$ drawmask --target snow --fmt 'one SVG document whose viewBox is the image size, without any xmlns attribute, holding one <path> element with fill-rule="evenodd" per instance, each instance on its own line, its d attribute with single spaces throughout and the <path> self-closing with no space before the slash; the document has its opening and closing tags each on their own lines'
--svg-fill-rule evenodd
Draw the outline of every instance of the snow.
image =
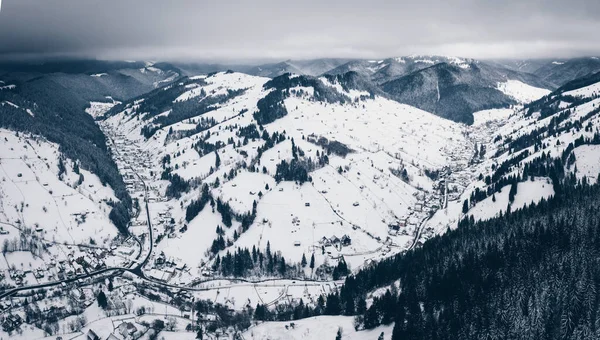
<svg viewBox="0 0 600 340">
<path fill-rule="evenodd" d="M 542 198 L 546 199 L 555 194 L 554 190 L 549 178 L 535 178 L 534 181 L 527 180 L 527 181 L 518 183 L 516 196 L 513 203 L 510 205 L 512 210 L 520 209 L 530 204 L 539 202 Z M 495 203 L 493 197 L 489 197 L 482 201 L 476 204 L 476 206 L 469 210 L 468 214 L 473 216 L 477 220 L 487 220 L 496 216 L 501 212 L 506 213 L 509 203 L 510 184 L 502 188 L 500 192 L 495 194 Z"/>
<path fill-rule="evenodd" d="M 0 86 L 0 91 L 5 90 L 9 90 L 17 88 L 15 87 L 17 86 L 12 84 L 10 85 Z"/>
<path fill-rule="evenodd" d="M 251 141 L 238 149 L 230 145 L 218 150 L 222 165 L 210 175 L 210 168 L 215 168 L 215 152 L 200 157 L 192 148 L 199 135 L 195 135 L 165 143 L 166 131 L 188 129 L 190 123 L 182 122 L 161 129 L 148 141 L 139 136 L 142 122 L 134 118 L 135 107 L 129 108 L 103 123 L 106 132 L 115 133 L 136 145 L 140 152 L 147 153 L 155 167 L 146 169 L 160 175 L 160 159 L 168 154 L 175 172 L 185 179 L 211 184 L 219 177 L 220 187 L 210 189 L 213 196 L 228 202 L 236 213 L 251 211 L 253 202 L 257 201 L 257 216 L 253 224 L 232 246 L 264 249 L 268 240 L 273 251 L 278 251 L 291 263 L 299 262 L 303 254 L 307 256 L 314 252 L 317 266 L 328 261 L 335 264 L 341 255 L 354 271 L 371 261 L 407 248 L 411 242 L 417 223 L 425 218 L 429 209 L 413 211 L 418 202 L 417 195 L 426 197 L 428 206 L 435 203 L 433 182 L 423 174 L 423 169 L 438 169 L 452 162 L 466 165 L 474 147 L 465 137 L 465 126 L 438 117 L 416 108 L 379 97 L 343 104 L 314 101 L 312 87 L 297 87 L 284 102 L 288 110 L 287 116 L 265 126 L 268 133 L 285 131 L 289 139 L 264 152 L 257 165 L 259 170 L 266 169 L 266 174 L 249 172 L 240 168 L 240 163 L 252 161 L 263 141 Z M 245 93 L 223 104 L 217 109 L 203 114 L 203 118 L 212 118 L 221 123 L 209 130 L 211 143 L 225 142 L 232 137 L 237 144 L 236 128 L 253 123 L 252 113 L 256 110 L 256 102 L 270 91 L 262 88 L 268 78 L 221 72 L 204 79 L 207 84 L 189 89 L 176 101 L 196 99 L 203 88 L 207 95 L 225 94 L 228 89 L 246 89 Z M 210 261 L 207 251 L 216 237 L 216 226 L 222 226 L 221 216 L 208 207 L 189 223 L 186 233 L 175 232 L 172 238 L 165 237 L 156 247 L 156 251 L 187 265 L 190 271 L 171 279 L 184 282 L 198 276 L 204 263 Z M 289 182 L 275 183 L 273 177 L 279 162 L 292 159 L 291 137 L 305 153 L 305 158 L 317 159 L 316 153 L 325 154 L 324 148 L 304 140 L 309 134 L 346 144 L 354 152 L 344 157 L 329 155 L 329 165 L 311 172 L 313 183 L 298 185 Z M 185 209 L 191 200 L 199 197 L 200 186 L 177 200 L 150 204 L 152 219 L 158 211 L 169 211 L 179 227 L 185 224 Z M 345 236 L 352 238 L 352 244 L 344 247 L 327 247 L 325 254 L 321 252 L 320 239 Z M 404 218 L 409 218 L 416 223 L 398 235 L 391 235 L 389 227 Z M 167 182 L 155 179 L 149 182 L 156 197 L 161 197 Z M 367 94 L 357 91 L 345 92 L 340 85 L 326 82 L 328 86 L 353 98 Z M 409 179 L 407 183 L 392 173 L 392 169 L 405 169 Z M 240 223 L 234 221 L 234 225 L 225 231 L 230 239 Z M 231 181 L 223 177 L 233 169 L 236 176 Z M 248 113 L 238 114 L 242 109 L 247 109 Z"/>
<path fill-rule="evenodd" d="M 254 200 L 258 200 L 258 195 L 260 191 L 263 195 L 272 190 L 275 185 L 275 180 L 269 175 L 258 173 L 242 172 L 232 180 L 224 184 L 218 189 L 213 192 L 224 201 L 229 203 L 233 210 L 240 213 L 250 212 L 252 209 L 252 204 Z M 268 184 L 269 189 L 265 189 Z"/>
<path fill-rule="evenodd" d="M 9 101 L 3 101 L 1 104 L 2 106 L 7 105 L 11 106 L 15 108 L 19 108 L 19 106 Z"/>
<path fill-rule="evenodd" d="M 200 96 L 203 90 L 207 96 L 214 96 L 227 94 L 227 90 L 235 90 L 260 87 L 270 79 L 268 78 L 250 76 L 242 73 L 231 73 L 221 72 L 209 77 L 205 77 L 201 78 L 195 77 L 197 79 L 204 79 L 207 84 L 206 86 L 198 87 L 185 92 L 177 98 L 176 98 L 174 102 L 186 101 Z"/>
<path fill-rule="evenodd" d="M 414 62 L 419 63 L 431 64 L 432 66 L 434 63 L 434 61 L 429 59 L 416 59 L 418 60 L 414 60 Z"/>
<path fill-rule="evenodd" d="M 350 89 L 346 94 L 353 100 L 354 100 L 361 97 L 369 97 L 370 93 L 366 91 L 359 91 Z M 330 87 L 333 87 L 337 92 L 344 93 L 344 91 L 342 85 L 336 82 L 337 83 L 331 83 L 327 78 L 323 77 L 322 77 L 318 79 L 324 84 Z M 385 66 L 386 65 L 381 65 L 376 69 L 372 69 L 373 72 L 375 72 L 379 69 Z"/>
<path fill-rule="evenodd" d="M 66 158 L 65 165 L 67 171 L 62 181 L 57 176 L 57 167 L 59 154 L 57 145 L 47 142 L 40 137 L 16 137 L 14 133 L 8 130 L 0 129 L 0 138 L 2 146 L 0 150 L 0 215 L 0 220 L 35 229 L 41 227 L 41 236 L 49 240 L 72 243 L 88 243 L 91 236 L 99 242 L 106 241 L 116 235 L 116 229 L 108 219 L 109 207 L 105 200 L 116 199 L 112 190 L 108 187 L 104 187 L 98 177 L 88 171 L 81 169 L 84 179 L 82 185 L 77 185 L 79 176 L 72 171 L 73 162 Z M 78 214 L 86 214 L 85 223 L 78 219 Z"/>
<path fill-rule="evenodd" d="M 498 83 L 498 90 L 499 90 L 507 95 L 512 97 L 516 100 L 521 103 L 528 103 L 536 100 L 550 93 L 551 91 L 547 89 L 539 88 L 529 85 L 517 80 L 508 80 L 502 83 Z"/>
<path fill-rule="evenodd" d="M 163 73 L 163 71 L 155 67 L 149 66 L 151 67 L 146 67 L 146 70 L 150 70 L 149 71 L 161 74 Z"/>
<path fill-rule="evenodd" d="M 393 325 L 381 326 L 371 330 L 367 330 L 355 331 L 353 323 L 353 317 L 339 316 L 319 316 L 310 318 L 288 322 L 270 322 L 261 324 L 246 331 L 243 335 L 244 339 L 251 340 L 320 340 L 326 338 L 335 338 L 339 328 L 342 328 L 342 339 L 347 340 L 376 340 L 383 331 L 385 340 L 391 339 L 393 329 Z M 294 323 L 294 328 L 290 327 L 290 323 Z"/>
<path fill-rule="evenodd" d="M 104 76 L 108 76 L 108 74 L 106 73 L 99 73 L 97 74 L 92 74 L 91 77 L 95 77 L 99 78 Z"/>
<path fill-rule="evenodd" d="M 580 97 L 584 97 L 586 98 L 600 95 L 600 82 L 598 82 L 591 85 L 581 88 L 570 91 L 564 92 L 563 95 L 569 96 Z"/>
<path fill-rule="evenodd" d="M 111 100 L 111 102 L 90 102 L 90 107 L 86 108 L 85 112 L 95 118 L 99 117 L 103 115 L 116 105 L 121 104 L 121 102 L 115 100 L 111 97 L 107 97 L 107 99 Z"/>
<path fill-rule="evenodd" d="M 512 109 L 491 109 L 489 110 L 484 110 L 473 113 L 474 119 L 473 126 L 480 126 L 491 122 L 498 121 L 504 121 L 516 112 Z"/>
<path fill-rule="evenodd" d="M 574 155 L 576 160 L 575 165 L 577 168 L 576 176 L 580 179 L 586 176 L 589 182 L 594 183 L 598 180 L 598 176 L 600 173 L 600 145 L 582 145 L 573 150 Z"/>
</svg>

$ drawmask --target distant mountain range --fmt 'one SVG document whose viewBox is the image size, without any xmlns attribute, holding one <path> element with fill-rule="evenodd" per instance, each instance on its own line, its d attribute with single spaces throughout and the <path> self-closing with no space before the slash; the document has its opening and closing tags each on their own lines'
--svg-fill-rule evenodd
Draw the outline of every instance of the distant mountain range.
<svg viewBox="0 0 600 340">
<path fill-rule="evenodd" d="M 600 60 L 594 57 L 567 59 L 493 60 L 479 60 L 447 56 L 414 55 L 379 60 L 349 59 L 330 59 L 292 60 L 255 66 L 235 65 L 197 65 L 191 68 L 187 65 L 177 66 L 185 70 L 183 74 L 209 73 L 228 69 L 252 75 L 273 78 L 287 73 L 312 76 L 352 74 L 351 78 L 360 79 L 363 89 L 371 92 L 375 89 L 385 93 L 391 99 L 414 106 L 451 120 L 469 124 L 473 122 L 472 113 L 483 109 L 504 108 L 524 101 L 519 98 L 515 98 L 516 92 L 533 91 L 537 89 L 553 90 L 574 79 L 583 77 L 600 71 Z M 520 89 L 508 89 L 505 85 L 509 80 Z"/>
<path fill-rule="evenodd" d="M 58 61 L 36 64 L 10 63 L 0 64 L 0 76 L 18 85 L 28 83 L 24 89 L 58 87 L 78 95 L 83 102 L 101 101 L 110 96 L 117 100 L 128 100 L 184 77 L 230 70 L 256 76 L 274 78 L 284 74 L 293 74 L 317 77 L 328 75 L 338 75 L 352 81 L 358 89 L 383 96 L 430 112 L 444 118 L 469 124 L 473 122 L 473 112 L 485 109 L 504 108 L 526 101 L 518 96 L 524 91 L 554 90 L 574 79 L 581 78 L 600 71 L 600 59 L 593 57 L 566 59 L 491 60 L 479 60 L 447 56 L 414 55 L 376 60 L 352 59 L 332 59 L 291 60 L 259 65 L 234 65 L 195 63 L 106 62 L 102 61 Z M 509 81 L 513 88 L 506 88 Z"/>
</svg>

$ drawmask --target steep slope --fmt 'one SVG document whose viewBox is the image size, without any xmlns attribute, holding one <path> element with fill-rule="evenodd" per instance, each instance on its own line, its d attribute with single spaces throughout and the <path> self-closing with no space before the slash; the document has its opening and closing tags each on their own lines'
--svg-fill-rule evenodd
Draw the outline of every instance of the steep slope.
<svg viewBox="0 0 600 340">
<path fill-rule="evenodd" d="M 0 129 L 0 138 L 2 147 L 0 153 L 0 176 L 2 180 L 0 187 L 0 227 L 8 233 L 0 239 L 11 241 L 23 233 L 34 232 L 40 240 L 45 239 L 53 243 L 86 244 L 93 238 L 97 244 L 107 245 L 118 232 L 109 220 L 110 202 L 117 200 L 112 189 L 103 185 L 101 180 L 94 174 L 79 167 L 79 162 L 70 159 L 60 152 L 58 145 L 49 142 L 40 136 Z M 8 104 L 2 103 L 0 109 Z"/>
<path fill-rule="evenodd" d="M 586 316 L 596 314 L 599 308 L 593 287 L 597 285 L 598 233 L 595 227 L 598 220 L 600 186 L 575 188 L 569 185 L 556 197 L 532 207 L 485 222 L 477 223 L 466 220 L 454 231 L 426 243 L 422 248 L 375 265 L 347 279 L 338 301 L 350 301 L 339 305 L 343 312 L 346 306 L 354 307 L 354 301 L 361 301 L 367 292 L 385 283 L 402 282 L 402 291 L 389 291 L 359 317 L 367 329 L 395 321 L 392 339 L 415 339 L 432 338 L 447 339 L 484 337 L 488 334 L 503 334 L 512 339 L 527 339 L 531 337 L 549 339 L 592 339 L 598 337 L 599 332 L 594 319 Z M 571 301 L 589 301 L 575 308 Z M 562 322 L 566 317 L 571 319 L 568 323 Z"/>
</svg>

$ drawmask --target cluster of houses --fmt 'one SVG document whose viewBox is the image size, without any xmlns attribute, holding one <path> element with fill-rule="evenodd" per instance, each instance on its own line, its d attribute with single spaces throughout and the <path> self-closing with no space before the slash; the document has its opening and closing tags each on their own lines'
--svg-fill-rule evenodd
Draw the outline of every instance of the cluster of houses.
<svg viewBox="0 0 600 340">
<path fill-rule="evenodd" d="M 60 280 L 74 277 L 78 275 L 84 274 L 88 271 L 92 271 L 102 269 L 106 267 L 105 261 L 112 256 L 129 257 L 135 252 L 135 241 L 130 238 L 118 247 L 113 244 L 110 249 L 100 248 L 79 247 L 67 246 L 67 252 L 64 257 L 58 258 L 52 258 L 39 266 L 31 268 L 8 267 L 8 275 L 12 282 L 8 281 L 4 282 L 6 277 L 4 272 L 0 272 L 0 283 L 5 287 L 20 287 L 27 284 L 38 283 L 42 283 L 46 280 L 51 281 L 58 279 Z"/>
<path fill-rule="evenodd" d="M 141 332 L 144 330 L 138 330 L 137 326 L 131 322 L 123 321 L 105 340 L 125 340 L 135 339 L 141 336 Z M 104 340 L 98 336 L 98 335 L 93 329 L 89 329 L 86 335 L 86 340 Z"/>
<path fill-rule="evenodd" d="M 153 266 L 147 274 L 151 276 L 156 279 L 164 282 L 168 282 L 168 281 L 179 273 L 187 269 L 186 263 L 178 264 L 175 259 L 171 257 L 168 259 L 162 251 L 154 260 Z"/>
<path fill-rule="evenodd" d="M 338 247 L 347 246 L 351 245 L 351 239 L 348 235 L 344 235 L 340 238 L 339 238 L 335 235 L 331 236 L 333 237 L 327 238 L 324 236 L 319 240 L 319 244 L 325 247 L 332 246 L 338 248 Z"/>
<path fill-rule="evenodd" d="M 4 332 L 12 332 L 20 327 L 20 326 L 23 322 L 22 318 L 17 314 L 11 314 L 4 316 L 4 317 L 2 321 L 2 328 Z"/>
<path fill-rule="evenodd" d="M 410 211 L 408 215 L 402 218 L 398 219 L 396 223 L 388 225 L 388 235 L 395 236 L 399 234 L 408 235 L 408 232 L 416 229 L 420 221 L 428 214 L 432 214 L 440 208 L 440 204 L 436 203 L 440 200 L 440 195 L 436 193 L 428 197 L 424 192 L 417 191 L 413 195 L 417 200 L 414 206 L 408 208 Z"/>
</svg>

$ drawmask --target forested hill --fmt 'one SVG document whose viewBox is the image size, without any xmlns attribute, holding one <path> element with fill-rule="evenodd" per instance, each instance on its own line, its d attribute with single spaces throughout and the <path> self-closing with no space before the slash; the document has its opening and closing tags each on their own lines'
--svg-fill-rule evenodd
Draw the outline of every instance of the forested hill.
<svg viewBox="0 0 600 340">
<path fill-rule="evenodd" d="M 484 222 L 462 221 L 457 229 L 430 240 L 421 248 L 383 261 L 348 278 L 339 298 L 341 313 L 354 314 L 354 305 L 363 307 L 357 319 L 366 328 L 372 328 L 382 323 L 395 322 L 393 339 L 595 339 L 600 337 L 600 190 L 600 184 L 590 185 L 585 184 L 576 186 L 563 186 L 553 198 L 530 207 Z M 375 288 L 385 286 L 399 279 L 401 293 L 389 292 L 374 301 L 369 309 L 365 309 L 364 296 Z"/>
</svg>

